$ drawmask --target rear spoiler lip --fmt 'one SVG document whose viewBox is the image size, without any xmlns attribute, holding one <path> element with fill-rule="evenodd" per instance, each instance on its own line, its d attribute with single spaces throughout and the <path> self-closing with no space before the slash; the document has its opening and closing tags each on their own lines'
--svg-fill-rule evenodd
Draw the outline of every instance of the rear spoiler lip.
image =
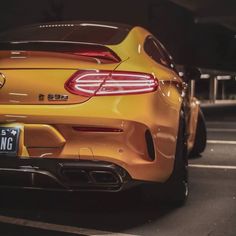
<svg viewBox="0 0 236 236">
<path fill-rule="evenodd" d="M 103 50 L 108 52 L 113 56 L 109 58 L 104 57 L 104 59 L 109 59 L 115 62 L 119 62 L 123 61 L 121 59 L 115 52 L 105 45 L 100 44 L 83 42 L 69 41 L 61 41 L 41 40 L 33 40 L 28 41 L 0 41 L 0 51 L 12 50 L 21 51 L 43 51 L 68 53 L 69 50 L 65 47 L 69 45 L 72 46 L 82 46 L 89 48 L 90 46 L 98 49 L 102 51 Z M 37 46 L 41 46 L 44 45 L 52 45 L 64 46 L 64 48 L 54 49 L 41 49 L 37 50 Z M 32 48 L 30 49 L 26 47 L 28 46 L 32 46 Z"/>
<path fill-rule="evenodd" d="M 70 44 L 86 45 L 103 46 L 105 45 L 94 43 L 83 42 L 77 41 L 63 41 L 55 40 L 57 41 L 53 40 L 24 40 L 20 41 L 0 41 L 0 44 L 16 44 L 33 43 L 53 43 Z"/>
</svg>

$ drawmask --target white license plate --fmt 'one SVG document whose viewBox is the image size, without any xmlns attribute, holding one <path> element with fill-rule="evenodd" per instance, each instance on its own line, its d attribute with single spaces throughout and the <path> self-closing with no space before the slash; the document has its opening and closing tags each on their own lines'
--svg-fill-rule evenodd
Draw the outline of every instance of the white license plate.
<svg viewBox="0 0 236 236">
<path fill-rule="evenodd" d="M 16 127 L 0 127 L 0 154 L 12 155 L 16 156 L 18 152 L 19 140 L 20 129 Z"/>
</svg>

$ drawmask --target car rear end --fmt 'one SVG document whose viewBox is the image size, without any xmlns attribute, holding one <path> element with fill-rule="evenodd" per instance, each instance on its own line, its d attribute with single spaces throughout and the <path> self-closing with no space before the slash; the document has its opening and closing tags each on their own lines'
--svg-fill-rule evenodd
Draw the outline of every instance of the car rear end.
<svg viewBox="0 0 236 236">
<path fill-rule="evenodd" d="M 18 39 L 10 41 L 3 40 L 1 44 L 0 59 L 0 71 L 3 84 L 0 90 L 0 137 L 1 141 L 0 150 L 0 185 L 14 187 L 53 189 L 97 191 L 119 191 L 143 181 L 165 181 L 171 173 L 173 159 L 171 154 L 175 148 L 175 140 L 166 148 L 164 157 L 157 160 L 155 148 L 158 148 L 152 134 L 157 132 L 158 127 L 154 125 L 157 114 L 156 108 L 159 95 L 156 91 L 158 87 L 158 82 L 152 74 L 127 70 L 119 70 L 121 64 L 128 59 L 117 54 L 108 47 L 98 43 L 88 42 L 77 42 L 65 40 L 35 40 L 30 38 L 26 40 Z M 60 26 L 56 24 L 38 25 L 39 30 L 70 27 L 75 24 L 64 24 Z M 115 35 L 112 43 L 117 44 L 117 40 L 123 40 L 124 35 Z M 159 115 L 162 120 L 168 115 L 168 111 L 164 111 Z M 174 137 L 175 130 L 171 131 Z M 73 29 L 68 33 L 73 34 Z M 161 137 L 158 145 L 161 145 Z"/>
</svg>

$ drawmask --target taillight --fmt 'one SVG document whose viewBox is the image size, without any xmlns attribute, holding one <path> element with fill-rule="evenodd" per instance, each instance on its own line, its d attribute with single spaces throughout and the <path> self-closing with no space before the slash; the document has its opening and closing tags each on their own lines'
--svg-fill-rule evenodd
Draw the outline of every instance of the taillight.
<svg viewBox="0 0 236 236">
<path fill-rule="evenodd" d="M 158 80 L 151 74 L 135 72 L 119 71 L 110 71 L 100 70 L 82 71 L 82 70 L 77 72 L 66 82 L 65 87 L 68 91 L 74 94 L 78 95 L 91 97 L 94 96 L 117 95 L 136 94 L 152 92 L 158 89 Z"/>
</svg>

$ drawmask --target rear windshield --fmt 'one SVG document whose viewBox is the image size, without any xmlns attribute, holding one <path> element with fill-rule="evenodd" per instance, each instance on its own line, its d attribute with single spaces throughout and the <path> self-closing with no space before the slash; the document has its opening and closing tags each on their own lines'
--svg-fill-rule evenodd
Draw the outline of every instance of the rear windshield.
<svg viewBox="0 0 236 236">
<path fill-rule="evenodd" d="M 68 41 L 81 42 L 101 44 L 110 45 L 118 44 L 124 40 L 130 30 L 130 26 L 116 24 L 112 25 L 103 24 L 87 23 L 54 23 L 52 24 L 44 24 L 25 27 L 3 33 L 0 34 L 0 42 L 23 41 Z"/>
</svg>

